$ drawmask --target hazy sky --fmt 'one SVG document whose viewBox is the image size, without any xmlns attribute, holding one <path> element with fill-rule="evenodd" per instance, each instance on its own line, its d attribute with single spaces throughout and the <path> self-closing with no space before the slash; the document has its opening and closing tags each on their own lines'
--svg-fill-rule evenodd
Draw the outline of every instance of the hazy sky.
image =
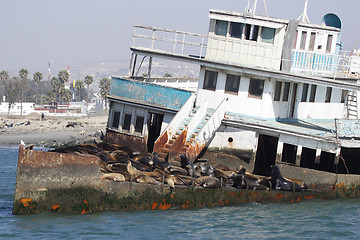
<svg viewBox="0 0 360 240">
<path fill-rule="evenodd" d="M 208 29 L 208 9 L 218 9 L 244 12 L 248 0 L 158 0 L 18 0 L 0 0 L 0 24 L 1 28 L 0 41 L 0 71 L 6 70 L 15 75 L 22 68 L 28 68 L 31 75 L 38 70 L 46 75 L 48 60 L 52 61 L 53 73 L 75 64 L 130 59 L 131 53 L 129 49 L 132 43 L 133 25 L 140 25 L 153 26 L 206 34 Z M 336 14 L 342 19 L 342 40 L 346 49 L 360 48 L 360 0 L 309 0 L 308 9 L 308 17 L 312 23 L 319 24 L 325 14 L 331 12 Z M 269 16 L 287 19 L 296 19 L 302 14 L 305 0 L 266 0 Z M 263 0 L 258 0 L 256 14 L 265 15 Z"/>
</svg>

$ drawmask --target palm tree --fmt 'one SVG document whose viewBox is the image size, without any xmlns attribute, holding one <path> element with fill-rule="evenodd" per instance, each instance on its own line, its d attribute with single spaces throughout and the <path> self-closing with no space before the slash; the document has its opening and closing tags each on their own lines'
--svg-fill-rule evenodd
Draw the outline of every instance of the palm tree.
<svg viewBox="0 0 360 240">
<path fill-rule="evenodd" d="M 20 108 L 21 112 L 20 115 L 22 115 L 23 107 L 22 108 L 23 98 L 23 94 L 24 90 L 27 86 L 28 72 L 28 70 L 23 68 L 19 71 L 19 75 L 21 80 L 20 88 L 21 100 L 21 104 Z"/>
<path fill-rule="evenodd" d="M 41 81 L 42 81 L 43 77 L 42 73 L 38 72 L 36 72 L 33 77 L 35 82 L 36 82 L 36 103 L 37 105 L 38 95 L 38 86 Z"/>
<path fill-rule="evenodd" d="M 65 83 L 69 81 L 70 76 L 69 72 L 65 70 L 61 70 L 58 74 L 58 79 L 61 86 L 63 87 Z M 59 97 L 59 103 L 63 102 L 62 101 L 62 95 L 63 91 L 59 91 L 60 96 Z"/>
<path fill-rule="evenodd" d="M 77 90 L 79 94 L 78 99 L 79 101 L 83 100 L 81 98 L 81 90 L 84 89 L 84 82 L 80 80 L 76 81 L 75 85 L 75 89 Z"/>
<path fill-rule="evenodd" d="M 4 89 L 4 93 L 2 94 L 6 95 L 5 88 L 6 81 L 9 79 L 9 75 L 7 71 L 4 71 L 0 72 L 0 79 L 3 83 L 2 85 Z"/>
<path fill-rule="evenodd" d="M 13 77 L 12 79 L 4 81 L 5 93 L 8 103 L 9 103 L 8 108 L 8 114 L 10 111 L 12 103 L 13 104 L 14 104 L 18 97 L 20 92 L 21 80 L 17 77 Z"/>
<path fill-rule="evenodd" d="M 90 75 L 86 75 L 85 78 L 85 84 L 87 84 L 87 90 L 89 94 L 89 88 L 90 84 L 92 84 L 94 80 L 93 78 L 94 77 Z"/>
<path fill-rule="evenodd" d="M 110 91 L 110 78 L 105 77 L 100 80 L 100 85 L 99 85 L 101 92 L 100 92 L 102 97 L 104 98 L 102 99 L 105 99 L 106 105 L 107 107 L 107 99 L 106 97 L 109 95 Z"/>
</svg>

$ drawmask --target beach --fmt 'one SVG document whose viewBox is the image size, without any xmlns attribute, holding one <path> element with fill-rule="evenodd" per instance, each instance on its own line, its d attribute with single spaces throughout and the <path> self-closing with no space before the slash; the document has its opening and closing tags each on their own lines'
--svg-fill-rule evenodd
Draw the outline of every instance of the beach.
<svg viewBox="0 0 360 240">
<path fill-rule="evenodd" d="M 32 144 L 37 146 L 54 147 L 71 142 L 80 142 L 93 139 L 100 139 L 101 132 L 105 135 L 107 119 L 107 115 L 97 116 L 73 117 L 62 117 L 46 116 L 42 119 L 40 114 L 36 113 L 32 113 L 32 114 L 20 116 L 14 115 L 0 115 L 0 146 L 15 146 L 20 144 L 21 140 L 27 145 Z"/>
</svg>

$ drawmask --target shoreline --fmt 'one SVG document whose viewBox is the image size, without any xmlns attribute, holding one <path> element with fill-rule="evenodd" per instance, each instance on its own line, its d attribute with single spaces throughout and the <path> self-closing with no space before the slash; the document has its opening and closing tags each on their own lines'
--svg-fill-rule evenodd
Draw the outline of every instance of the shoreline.
<svg viewBox="0 0 360 240">
<path fill-rule="evenodd" d="M 73 142 L 77 144 L 89 140 L 100 140 L 101 132 L 105 135 L 107 119 L 107 115 L 101 116 L 71 117 L 50 117 L 46 116 L 42 121 L 40 114 L 33 114 L 25 116 L 0 115 L 0 146 L 20 146 L 20 142 L 23 141 L 27 145 L 33 144 L 40 147 L 56 147 Z"/>
</svg>

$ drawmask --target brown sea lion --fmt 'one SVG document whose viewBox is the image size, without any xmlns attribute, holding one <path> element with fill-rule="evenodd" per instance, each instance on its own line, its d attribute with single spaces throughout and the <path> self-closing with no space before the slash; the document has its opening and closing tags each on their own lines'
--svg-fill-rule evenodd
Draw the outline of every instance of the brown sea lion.
<svg viewBox="0 0 360 240">
<path fill-rule="evenodd" d="M 141 183 L 157 184 L 159 183 L 153 178 L 145 175 L 140 175 L 136 180 L 136 182 Z"/>
<path fill-rule="evenodd" d="M 218 178 L 209 176 L 201 176 L 195 180 L 195 185 L 204 187 L 205 188 L 220 188 L 221 186 L 221 182 Z"/>
<path fill-rule="evenodd" d="M 144 175 L 142 171 L 139 170 L 132 166 L 131 161 L 128 161 L 127 168 L 128 173 L 134 178 L 138 178 L 139 176 Z"/>
<path fill-rule="evenodd" d="M 100 177 L 102 180 L 105 179 L 119 182 L 124 181 L 126 180 L 124 176 L 125 175 L 123 175 L 119 173 L 106 173 L 104 174 Z"/>
</svg>

